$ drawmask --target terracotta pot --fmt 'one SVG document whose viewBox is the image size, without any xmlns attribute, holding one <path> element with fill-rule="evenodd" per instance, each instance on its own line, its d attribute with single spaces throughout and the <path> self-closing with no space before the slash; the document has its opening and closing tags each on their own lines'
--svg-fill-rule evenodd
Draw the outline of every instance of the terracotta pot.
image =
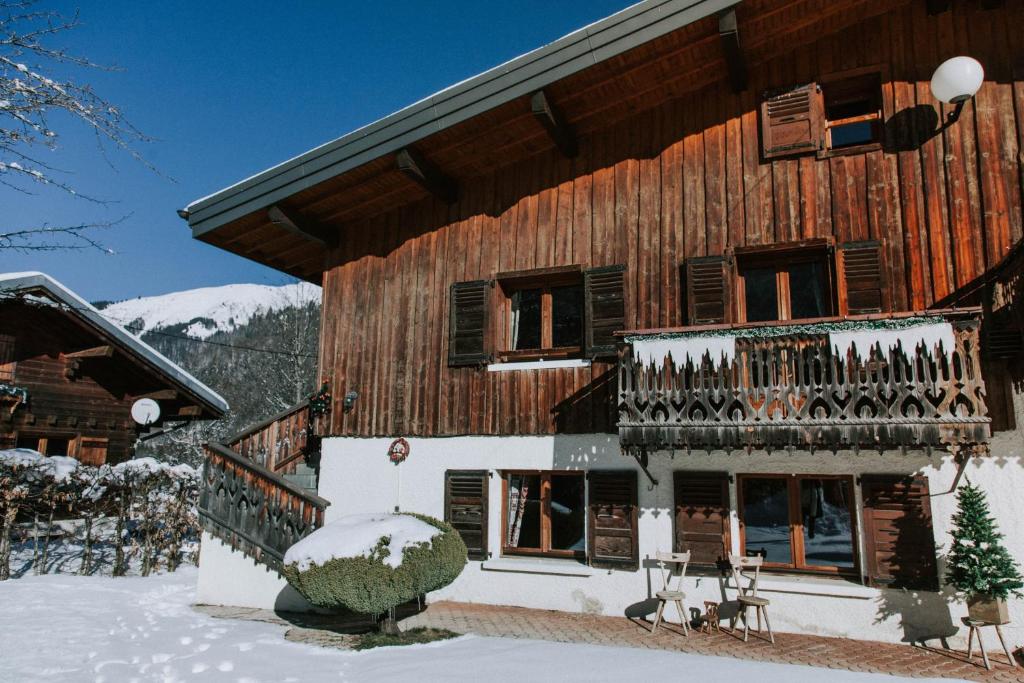
<svg viewBox="0 0 1024 683">
<path fill-rule="evenodd" d="M 975 595 L 968 599 L 968 609 L 970 618 L 976 620 L 996 624 L 1004 624 L 1009 622 L 1007 603 L 1005 599 L 997 598 L 986 595 Z"/>
</svg>

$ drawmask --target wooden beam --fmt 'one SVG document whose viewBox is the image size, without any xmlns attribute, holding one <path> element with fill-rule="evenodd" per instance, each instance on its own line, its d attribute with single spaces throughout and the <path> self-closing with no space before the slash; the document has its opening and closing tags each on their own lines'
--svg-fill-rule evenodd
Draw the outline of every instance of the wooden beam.
<svg viewBox="0 0 1024 683">
<path fill-rule="evenodd" d="M 444 173 L 412 147 L 407 147 L 400 150 L 396 155 L 397 168 L 404 174 L 436 197 L 449 204 L 454 203 L 458 197 L 458 187 L 456 182 Z"/>
<path fill-rule="evenodd" d="M 727 65 L 730 84 L 734 92 L 738 93 L 746 90 L 748 81 L 747 67 L 739 41 L 737 20 L 734 7 L 718 15 L 720 40 Z"/>
<path fill-rule="evenodd" d="M 269 208 L 267 212 L 268 217 L 273 224 L 290 232 L 326 246 L 332 245 L 336 240 L 334 235 L 327 229 L 322 226 L 316 225 L 300 217 L 286 213 L 280 206 L 274 205 Z"/>
<path fill-rule="evenodd" d="M 202 406 L 191 405 L 193 406 L 185 406 L 179 409 L 177 414 L 170 417 L 199 417 L 202 413 Z"/>
<path fill-rule="evenodd" d="M 574 132 L 569 124 L 565 120 L 561 112 L 548 98 L 544 90 L 540 90 L 531 95 L 531 107 L 533 115 L 542 125 L 563 156 L 570 158 L 577 156 L 578 152 L 578 143 Z"/>
<path fill-rule="evenodd" d="M 173 400 L 177 399 L 179 395 L 177 391 L 172 389 L 167 389 L 163 390 L 159 390 L 139 395 L 134 398 L 138 399 L 147 398 L 155 400 Z"/>
<path fill-rule="evenodd" d="M 950 9 L 950 0 L 926 0 L 927 13 L 931 15 L 936 15 L 944 12 Z"/>
<path fill-rule="evenodd" d="M 108 358 L 112 356 L 114 351 L 113 346 L 109 345 L 103 345 L 65 354 L 65 358 L 73 359 L 92 358 Z"/>
</svg>

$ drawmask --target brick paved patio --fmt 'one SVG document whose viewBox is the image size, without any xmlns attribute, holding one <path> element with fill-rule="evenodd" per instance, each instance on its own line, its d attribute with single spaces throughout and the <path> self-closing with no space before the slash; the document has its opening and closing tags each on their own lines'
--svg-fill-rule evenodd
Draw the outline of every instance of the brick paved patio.
<svg viewBox="0 0 1024 683">
<path fill-rule="evenodd" d="M 624 618 L 451 602 L 439 602 L 430 605 L 425 611 L 401 621 L 403 628 L 422 626 L 493 637 L 519 638 L 681 651 L 690 653 L 879 673 L 910 677 L 941 677 L 982 681 L 1024 681 L 1024 668 L 1009 668 L 993 633 L 986 633 L 986 645 L 995 669 L 986 672 L 976 650 L 974 663 L 967 662 L 964 652 L 943 649 L 815 636 L 777 633 L 774 646 L 752 634 L 748 643 L 742 643 L 741 635 L 731 635 L 725 623 L 720 634 L 693 633 L 686 639 L 676 623 L 651 635 L 649 622 Z M 268 611 L 237 608 L 200 607 L 204 612 L 219 617 L 263 620 L 294 626 L 286 636 L 291 640 L 330 647 L 347 647 L 350 639 L 342 634 L 353 625 L 333 622 L 328 616 L 274 614 Z"/>
</svg>

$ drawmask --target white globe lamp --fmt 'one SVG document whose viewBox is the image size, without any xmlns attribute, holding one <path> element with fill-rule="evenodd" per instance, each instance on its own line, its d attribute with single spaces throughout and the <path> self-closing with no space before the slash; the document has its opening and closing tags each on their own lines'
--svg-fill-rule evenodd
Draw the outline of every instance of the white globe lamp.
<svg viewBox="0 0 1024 683">
<path fill-rule="evenodd" d="M 950 121 L 955 121 L 959 116 L 964 104 L 974 96 L 980 88 L 984 80 L 984 69 L 978 61 L 970 57 L 964 56 L 958 56 L 946 60 L 936 68 L 931 80 L 931 89 L 934 96 L 944 103 L 957 105 L 955 109 L 950 115 Z"/>
</svg>

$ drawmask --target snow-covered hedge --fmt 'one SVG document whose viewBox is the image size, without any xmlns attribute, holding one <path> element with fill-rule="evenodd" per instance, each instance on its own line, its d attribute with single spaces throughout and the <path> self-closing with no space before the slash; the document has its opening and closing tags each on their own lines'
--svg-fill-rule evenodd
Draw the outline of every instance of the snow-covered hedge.
<svg viewBox="0 0 1024 683">
<path fill-rule="evenodd" d="M 13 533 L 16 521 L 30 519 L 34 540 L 33 565 L 46 568 L 50 533 L 56 515 L 80 518 L 84 525 L 81 573 L 93 573 L 93 520 L 99 517 L 113 517 L 116 521 L 114 538 L 108 540 L 115 548 L 112 574 L 119 575 L 126 573 L 130 553 L 139 555 L 143 574 L 147 574 L 157 565 L 162 554 L 166 555 L 168 569 L 177 567 L 183 540 L 197 534 L 196 504 L 198 496 L 199 473 L 188 465 L 170 465 L 151 458 L 143 458 L 94 468 L 67 456 L 46 456 L 29 449 L 0 450 L 0 580 L 8 577 Z M 129 526 L 136 532 L 129 535 Z M 125 542 L 130 546 L 126 554 Z"/>
<path fill-rule="evenodd" d="M 315 606 L 330 609 L 343 609 L 365 614 L 380 615 L 403 603 L 450 584 L 461 572 L 466 563 L 467 549 L 458 533 L 448 524 L 427 516 L 406 513 L 392 514 L 385 513 L 346 516 L 326 525 L 290 548 L 285 557 L 284 574 L 291 585 Z"/>
</svg>

